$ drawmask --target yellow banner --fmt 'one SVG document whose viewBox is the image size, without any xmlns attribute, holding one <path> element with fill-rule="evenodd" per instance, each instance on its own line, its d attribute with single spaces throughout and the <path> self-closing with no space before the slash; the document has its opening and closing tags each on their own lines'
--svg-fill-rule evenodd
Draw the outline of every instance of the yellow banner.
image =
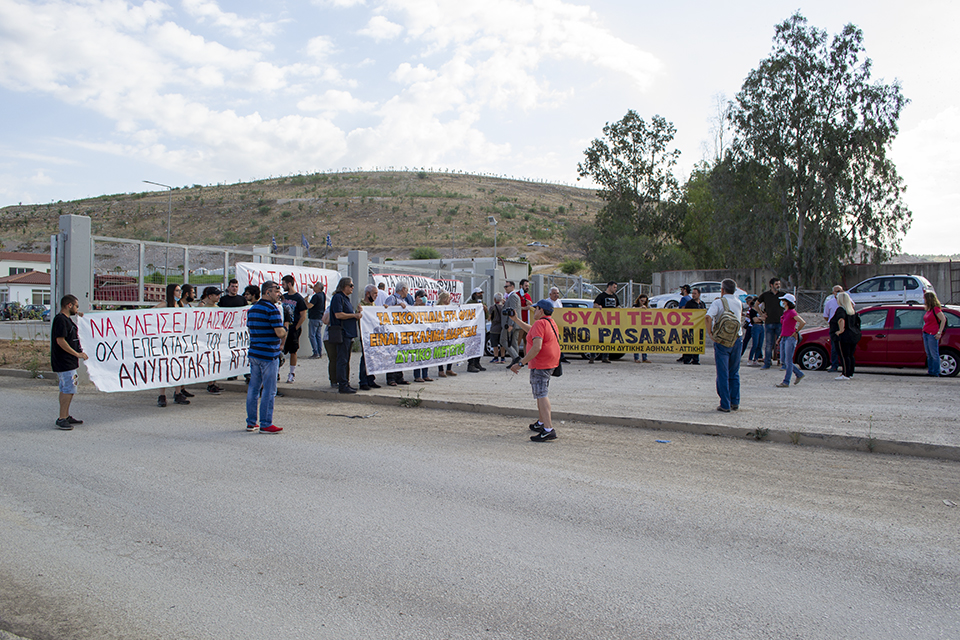
<svg viewBox="0 0 960 640">
<path fill-rule="evenodd" d="M 556 308 L 552 316 L 560 330 L 560 343 L 562 352 L 575 353 L 682 353 L 703 354 L 705 347 L 705 310 L 617 308 L 608 309 Z"/>
</svg>

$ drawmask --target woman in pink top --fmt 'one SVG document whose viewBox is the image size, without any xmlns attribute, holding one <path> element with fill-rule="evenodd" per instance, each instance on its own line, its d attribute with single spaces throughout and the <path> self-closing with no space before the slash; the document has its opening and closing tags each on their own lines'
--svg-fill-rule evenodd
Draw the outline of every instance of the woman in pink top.
<svg viewBox="0 0 960 640">
<path fill-rule="evenodd" d="M 792 373 L 797 374 L 793 384 L 799 384 L 805 374 L 801 370 L 793 361 L 793 356 L 797 345 L 799 332 L 806 324 L 802 317 L 796 312 L 796 298 L 789 293 L 780 298 L 781 305 L 785 310 L 781 317 L 781 323 L 782 327 L 781 334 L 777 341 L 780 347 L 781 359 L 785 366 L 785 380 L 776 386 L 782 388 L 789 387 Z"/>
<path fill-rule="evenodd" d="M 927 358 L 928 376 L 939 377 L 941 369 L 939 350 L 939 341 L 942 336 L 947 321 L 941 310 L 941 305 L 935 293 L 927 290 L 924 295 L 924 300 L 926 311 L 924 315 L 923 336 L 923 343 Z"/>
</svg>

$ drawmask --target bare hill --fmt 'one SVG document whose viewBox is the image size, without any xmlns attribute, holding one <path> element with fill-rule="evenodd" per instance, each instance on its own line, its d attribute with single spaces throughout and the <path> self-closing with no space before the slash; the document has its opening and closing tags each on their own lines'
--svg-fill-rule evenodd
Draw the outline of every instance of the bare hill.
<svg viewBox="0 0 960 640">
<path fill-rule="evenodd" d="M 420 172 L 319 173 L 225 185 L 181 187 L 173 191 L 171 241 L 177 243 L 245 247 L 270 244 L 273 235 L 280 247 L 300 244 L 301 233 L 310 241 L 312 256 L 322 255 L 328 232 L 333 242 L 332 256 L 352 247 L 366 249 L 374 256 L 408 258 L 412 247 L 433 247 L 449 258 L 455 246 L 457 256 L 490 255 L 495 237 L 486 217 L 493 215 L 498 221 L 497 243 L 500 255 L 527 255 L 534 264 L 564 260 L 564 231 L 568 225 L 591 221 L 600 204 L 593 190 L 551 184 L 460 174 Z M 166 240 L 167 191 L 115 195 L 44 205 L 11 206 L 0 209 L 0 237 L 7 248 L 35 246 L 41 249 L 57 229 L 59 214 L 90 215 L 95 235 L 159 241 Z M 551 245 L 547 250 L 525 246 L 532 241 Z"/>
</svg>

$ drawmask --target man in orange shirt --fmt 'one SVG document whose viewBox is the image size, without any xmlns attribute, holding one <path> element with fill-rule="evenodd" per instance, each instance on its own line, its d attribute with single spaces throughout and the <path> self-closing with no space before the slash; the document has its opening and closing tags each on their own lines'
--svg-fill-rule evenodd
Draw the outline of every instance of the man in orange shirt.
<svg viewBox="0 0 960 640">
<path fill-rule="evenodd" d="M 510 367 L 515 374 L 525 365 L 529 365 L 530 373 L 530 382 L 534 397 L 537 401 L 539 420 L 530 425 L 530 429 L 538 432 L 530 438 L 536 442 L 543 442 L 557 438 L 556 430 L 552 427 L 551 407 L 548 395 L 549 382 L 554 370 L 559 364 L 560 356 L 559 331 L 552 317 L 554 306 L 550 300 L 544 299 L 533 305 L 533 324 L 530 325 L 517 318 L 513 318 L 517 325 L 526 332 L 526 348 L 524 357 Z"/>
</svg>

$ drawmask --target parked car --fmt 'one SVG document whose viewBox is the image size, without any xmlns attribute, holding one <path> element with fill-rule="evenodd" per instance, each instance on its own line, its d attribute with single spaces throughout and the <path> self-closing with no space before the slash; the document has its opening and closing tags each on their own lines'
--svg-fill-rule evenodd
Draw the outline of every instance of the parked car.
<svg viewBox="0 0 960 640">
<path fill-rule="evenodd" d="M 28 319 L 41 319 L 46 312 L 48 312 L 48 308 L 44 305 L 40 304 L 30 304 L 23 307 L 23 318 Z"/>
<path fill-rule="evenodd" d="M 854 354 L 856 366 L 876 366 L 902 368 L 926 368 L 926 360 L 921 331 L 925 309 L 914 305 L 894 305 L 874 306 L 858 311 L 861 322 L 861 339 Z M 805 370 L 823 370 L 829 365 L 831 348 L 828 327 L 802 331 L 795 355 L 795 362 Z M 941 376 L 956 376 L 960 368 L 960 307 L 944 306 L 943 311 L 947 321 L 946 328 L 940 342 Z"/>
<path fill-rule="evenodd" d="M 531 247 L 539 247 L 548 248 L 549 246 L 538 241 L 534 241 L 527 244 L 526 246 Z"/>
<path fill-rule="evenodd" d="M 857 306 L 867 306 L 881 304 L 923 304 L 924 292 L 935 290 L 931 284 L 924 276 L 900 274 L 878 276 L 866 279 L 849 289 L 848 293 Z"/>
<path fill-rule="evenodd" d="M 709 281 L 693 283 L 689 287 L 699 289 L 701 293 L 701 301 L 708 306 L 715 300 L 720 297 L 721 291 L 721 282 Z M 679 288 L 675 291 L 667 294 L 663 294 L 649 298 L 649 306 L 652 308 L 677 308 L 682 297 Z M 736 291 L 736 296 L 743 302 L 748 294 L 743 290 L 738 287 Z"/>
</svg>

